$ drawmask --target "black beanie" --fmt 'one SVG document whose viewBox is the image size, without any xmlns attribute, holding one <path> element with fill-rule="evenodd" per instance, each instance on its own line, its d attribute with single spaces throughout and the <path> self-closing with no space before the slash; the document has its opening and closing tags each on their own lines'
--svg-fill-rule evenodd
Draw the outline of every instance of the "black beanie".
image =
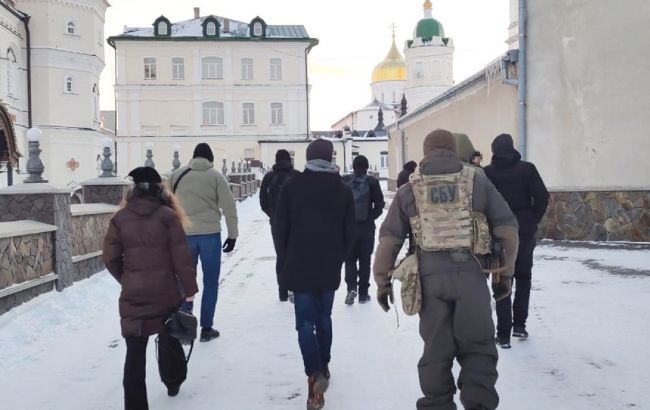
<svg viewBox="0 0 650 410">
<path fill-rule="evenodd" d="M 354 159 L 352 165 L 354 171 L 367 171 L 369 168 L 369 162 L 367 158 L 365 156 L 361 155 L 357 155 Z"/>
<path fill-rule="evenodd" d="M 276 153 L 275 160 L 276 164 L 284 161 L 291 161 L 291 156 L 289 152 L 287 150 L 283 149 L 279 149 Z"/>
<path fill-rule="evenodd" d="M 403 168 L 412 172 L 417 168 L 417 163 L 414 161 L 410 161 L 406 163 L 405 163 L 403 167 Z"/>
<path fill-rule="evenodd" d="M 494 140 L 491 145 L 492 150 L 493 154 L 504 154 L 509 153 L 514 151 L 514 144 L 512 136 L 509 134 L 499 134 Z"/>
<path fill-rule="evenodd" d="M 199 143 L 195 148 L 193 156 L 193 158 L 204 158 L 208 160 L 210 162 L 214 162 L 214 155 L 210 147 L 207 143 Z"/>
<path fill-rule="evenodd" d="M 324 160 L 332 163 L 333 155 L 333 145 L 330 141 L 323 139 L 316 139 L 309 144 L 306 150 L 306 157 L 307 161 L 318 159 Z"/>
<path fill-rule="evenodd" d="M 154 184 L 162 182 L 161 177 L 157 171 L 153 168 L 149 167 L 138 167 L 129 172 L 128 176 L 132 177 L 133 181 L 136 185 L 138 184 L 145 183 Z"/>
</svg>

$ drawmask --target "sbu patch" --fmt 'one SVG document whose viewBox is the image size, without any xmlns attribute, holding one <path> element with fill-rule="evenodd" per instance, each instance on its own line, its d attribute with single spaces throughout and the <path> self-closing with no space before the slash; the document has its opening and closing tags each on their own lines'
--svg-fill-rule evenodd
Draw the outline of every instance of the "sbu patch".
<svg viewBox="0 0 650 410">
<path fill-rule="evenodd" d="M 435 204 L 442 204 L 455 203 L 459 202 L 459 186 L 450 184 L 444 184 L 440 185 L 432 186 L 430 192 L 430 201 Z"/>
</svg>

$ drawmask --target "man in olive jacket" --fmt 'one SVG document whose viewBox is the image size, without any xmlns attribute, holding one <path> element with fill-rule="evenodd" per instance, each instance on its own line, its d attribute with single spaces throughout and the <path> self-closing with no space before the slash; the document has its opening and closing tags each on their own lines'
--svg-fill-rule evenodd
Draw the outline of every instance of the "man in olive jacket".
<svg viewBox="0 0 650 410">
<path fill-rule="evenodd" d="M 421 388 L 425 396 L 417 401 L 417 409 L 456 410 L 453 400 L 456 389 L 452 372 L 453 360 L 457 359 L 461 367 L 458 383 L 461 402 L 466 409 L 496 409 L 499 399 L 495 387 L 497 376 L 497 354 L 490 302 L 490 294 L 484 274 L 468 248 L 461 248 L 450 251 L 424 251 L 418 242 L 417 251 L 422 292 L 422 306 L 420 312 L 420 333 L 425 345 L 418 367 Z M 383 309 L 387 311 L 392 297 L 391 273 L 410 227 L 409 220 L 418 216 L 413 185 L 409 182 L 398 190 L 381 228 L 374 266 L 374 274 L 378 289 L 378 300 Z M 493 229 L 492 235 L 503 240 L 509 257 L 507 270 L 493 288 L 495 298 L 501 298 L 510 293 L 510 286 L 517 246 L 517 221 L 502 197 L 488 179 L 482 173 L 474 172 L 471 210 L 484 213 Z M 453 135 L 447 130 L 434 130 L 424 140 L 424 157 L 419 166 L 420 173 L 425 177 L 460 173 L 464 168 L 457 154 L 457 144 Z M 434 202 L 433 194 L 428 200 Z"/>
<path fill-rule="evenodd" d="M 193 158 L 188 165 L 177 170 L 168 180 L 168 184 L 177 196 L 191 222 L 191 226 L 187 230 L 188 244 L 192 253 L 194 266 L 197 266 L 200 256 L 203 272 L 203 287 L 200 318 L 201 332 L 200 341 L 206 342 L 219 336 L 219 332 L 213 328 L 214 316 L 217 302 L 222 249 L 221 238 L 221 220 L 222 212 L 225 217 L 228 233 L 227 238 L 223 245 L 223 252 L 228 253 L 233 250 L 238 236 L 238 223 L 236 203 L 231 191 L 229 183 L 223 175 L 213 167 L 214 156 L 208 144 L 200 143 L 195 149 Z"/>
</svg>

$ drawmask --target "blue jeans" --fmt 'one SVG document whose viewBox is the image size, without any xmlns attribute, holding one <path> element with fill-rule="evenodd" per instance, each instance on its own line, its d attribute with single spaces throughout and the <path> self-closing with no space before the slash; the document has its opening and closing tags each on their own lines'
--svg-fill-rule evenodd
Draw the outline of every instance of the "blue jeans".
<svg viewBox="0 0 650 410">
<path fill-rule="evenodd" d="M 188 245 L 192 254 L 194 267 L 196 268 L 200 256 L 203 273 L 203 289 L 201 303 L 200 324 L 202 328 L 211 328 L 213 325 L 216 306 L 218 295 L 219 280 L 221 264 L 221 254 L 222 250 L 221 237 L 220 233 L 215 234 L 201 235 L 187 235 Z"/>
<path fill-rule="evenodd" d="M 294 293 L 294 301 L 296 321 L 296 329 L 298 332 L 298 340 L 303 359 L 306 375 L 309 376 L 316 372 L 321 371 L 330 361 L 330 354 L 333 335 L 332 330 L 332 325 L 331 314 L 334 297 L 334 291 L 327 291 L 319 293 Z"/>
</svg>

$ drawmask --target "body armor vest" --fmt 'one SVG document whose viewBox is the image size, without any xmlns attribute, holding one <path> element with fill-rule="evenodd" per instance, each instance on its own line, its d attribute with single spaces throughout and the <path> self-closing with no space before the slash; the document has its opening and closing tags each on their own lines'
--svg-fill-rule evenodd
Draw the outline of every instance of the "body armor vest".
<svg viewBox="0 0 650 410">
<path fill-rule="evenodd" d="M 465 249 L 472 250 L 474 244 L 473 235 L 474 230 L 472 211 L 473 192 L 475 169 L 465 166 L 460 172 L 454 174 L 432 175 L 412 174 L 410 180 L 415 199 L 417 214 L 409 220 L 417 244 L 423 251 L 448 251 L 458 249 Z"/>
</svg>

